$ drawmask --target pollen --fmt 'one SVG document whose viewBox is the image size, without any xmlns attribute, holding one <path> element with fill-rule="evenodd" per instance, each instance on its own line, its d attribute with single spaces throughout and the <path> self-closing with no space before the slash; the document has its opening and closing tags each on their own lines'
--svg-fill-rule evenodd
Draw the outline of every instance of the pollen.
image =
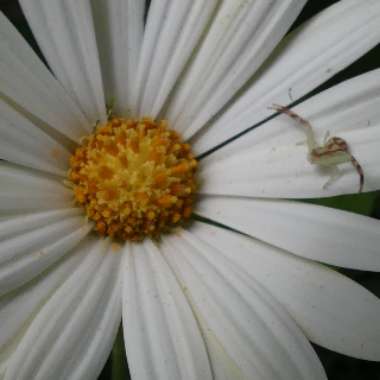
<svg viewBox="0 0 380 380">
<path fill-rule="evenodd" d="M 168 128 L 168 124 L 165 120 L 155 121 L 149 118 L 136 119 L 126 119 L 114 117 L 104 124 L 96 126 L 94 133 L 84 138 L 81 145 L 70 158 L 70 168 L 68 172 L 68 179 L 71 185 L 76 203 L 83 207 L 88 218 L 94 221 L 95 228 L 100 235 L 109 236 L 123 240 L 140 241 L 147 237 L 157 238 L 163 233 L 167 233 L 170 229 L 187 220 L 191 216 L 195 192 L 197 187 L 195 174 L 197 163 L 188 144 L 184 143 L 176 132 Z"/>
</svg>

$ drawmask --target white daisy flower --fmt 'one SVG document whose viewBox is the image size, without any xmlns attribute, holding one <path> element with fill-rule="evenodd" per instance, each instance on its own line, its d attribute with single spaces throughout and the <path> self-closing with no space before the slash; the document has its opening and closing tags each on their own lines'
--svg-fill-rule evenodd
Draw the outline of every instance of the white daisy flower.
<svg viewBox="0 0 380 380">
<path fill-rule="evenodd" d="M 322 263 L 371 271 L 380 270 L 380 222 L 364 216 L 290 200 L 358 192 L 358 174 L 349 163 L 343 165 L 343 176 L 324 188 L 329 173 L 308 162 L 304 131 L 293 120 L 268 108 L 274 104 L 291 105 L 380 42 L 380 1 L 344 0 L 336 3 L 282 39 L 306 2 L 302 0 L 255 1 L 251 0 L 153 0 L 144 23 L 145 2 L 138 0 L 19 0 L 24 13 L 52 72 L 46 68 L 4 15 L 0 15 L 0 158 L 0 296 L 0 378 L 7 380 L 96 379 L 104 365 L 122 319 L 129 368 L 133 380 L 281 379 L 326 379 L 323 367 L 308 340 L 338 352 L 366 360 L 380 360 L 380 301 L 367 290 Z M 380 139 L 380 68 L 342 83 L 298 104 L 293 110 L 309 120 L 319 142 L 327 131 L 344 139 L 365 173 L 364 191 L 380 189 L 379 143 Z M 213 153 L 205 153 L 265 119 L 264 124 Z M 192 213 L 198 217 L 182 227 L 181 221 Z M 189 144 L 199 160 L 198 178 Z M 227 229 L 204 222 L 210 220 L 232 228 Z M 112 115 L 107 115 L 107 104 L 112 107 Z M 196 185 L 198 197 L 192 202 Z"/>
</svg>

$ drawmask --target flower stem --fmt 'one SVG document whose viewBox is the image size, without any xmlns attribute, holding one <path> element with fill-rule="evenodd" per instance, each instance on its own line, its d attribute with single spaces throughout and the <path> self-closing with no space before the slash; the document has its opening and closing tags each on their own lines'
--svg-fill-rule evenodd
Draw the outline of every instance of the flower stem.
<svg viewBox="0 0 380 380">
<path fill-rule="evenodd" d="M 113 380 L 129 380 L 130 378 L 126 357 L 125 348 L 123 337 L 123 333 L 121 325 L 115 340 L 114 345 L 111 356 L 112 357 L 111 378 Z"/>
</svg>

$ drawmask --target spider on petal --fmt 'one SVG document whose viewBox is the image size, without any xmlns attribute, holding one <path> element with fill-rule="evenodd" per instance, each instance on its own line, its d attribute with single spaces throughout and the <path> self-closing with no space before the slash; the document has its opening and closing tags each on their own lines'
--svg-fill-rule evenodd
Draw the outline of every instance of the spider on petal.
<svg viewBox="0 0 380 380">
<path fill-rule="evenodd" d="M 326 168 L 332 168 L 331 176 L 324 186 L 325 188 L 342 176 L 337 166 L 343 163 L 351 162 L 359 176 L 359 188 L 358 192 L 361 193 L 364 185 L 364 173 L 362 167 L 356 159 L 350 152 L 349 146 L 345 140 L 339 137 L 329 137 L 329 133 L 327 132 L 324 139 L 323 145 L 318 145 L 311 125 L 308 120 L 305 119 L 300 116 L 287 107 L 276 104 L 273 104 L 270 108 L 287 115 L 298 122 L 305 127 L 306 137 L 307 137 L 306 142 L 309 150 L 308 158 L 311 164 L 316 164 Z"/>
</svg>

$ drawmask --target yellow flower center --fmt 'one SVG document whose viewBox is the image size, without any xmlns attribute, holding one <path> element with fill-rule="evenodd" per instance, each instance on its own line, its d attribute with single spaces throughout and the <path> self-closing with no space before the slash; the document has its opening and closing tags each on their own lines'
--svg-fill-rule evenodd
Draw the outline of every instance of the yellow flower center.
<svg viewBox="0 0 380 380">
<path fill-rule="evenodd" d="M 94 133 L 84 138 L 82 144 L 71 157 L 68 177 L 72 185 L 76 202 L 83 206 L 88 217 L 95 222 L 95 228 L 101 234 L 125 240 L 138 241 L 147 236 L 156 238 L 161 234 L 190 216 L 192 212 L 193 199 L 196 188 L 195 174 L 197 163 L 188 144 L 182 142 L 179 136 L 175 131 L 168 129 L 166 121 L 156 122 L 148 118 L 137 120 L 112 118 L 106 124 L 97 126 Z"/>
</svg>

